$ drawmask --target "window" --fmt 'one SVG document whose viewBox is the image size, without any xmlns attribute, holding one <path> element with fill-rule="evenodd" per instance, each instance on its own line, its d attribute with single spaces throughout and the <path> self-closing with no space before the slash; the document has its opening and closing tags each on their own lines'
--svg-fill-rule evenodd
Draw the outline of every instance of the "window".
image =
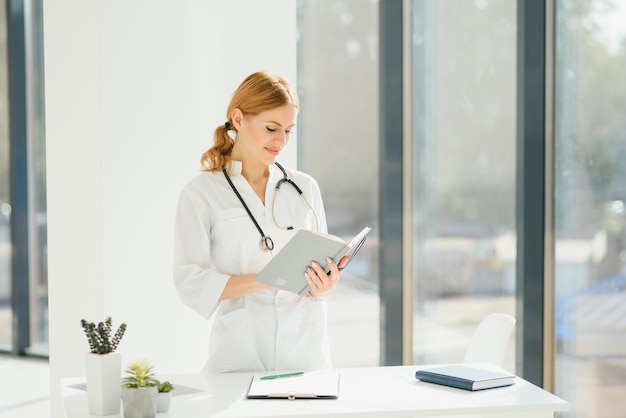
<svg viewBox="0 0 626 418">
<path fill-rule="evenodd" d="M 48 352 L 48 286 L 47 263 L 47 217 L 46 200 L 45 127 L 44 100 L 43 23 L 43 5 L 41 0 L 31 1 L 29 13 L 26 17 L 29 21 L 30 39 L 27 67 L 28 93 L 27 99 L 28 103 L 29 151 L 29 195 L 30 199 L 28 219 L 31 231 L 29 246 L 29 262 L 30 266 L 29 289 L 29 302 L 30 338 L 27 352 L 34 354 L 47 356 Z"/>
<path fill-rule="evenodd" d="M 621 1 L 571 1 L 557 0 L 556 5 L 556 36 L 555 177 L 556 281 L 555 326 L 557 350 L 555 380 L 557 394 L 572 403 L 571 412 L 562 416 L 591 417 L 607 417 L 623 415 L 620 396 L 626 388 L 626 273 L 626 121 L 623 110 L 626 106 L 626 5 Z"/>
<path fill-rule="evenodd" d="M 18 5 L 3 1 L 0 19 L 0 112 L 2 116 L 0 126 L 0 255 L 0 350 L 21 354 L 47 355 L 48 330 L 47 325 L 47 287 L 45 155 L 43 101 L 43 60 L 41 2 L 35 0 Z M 10 11 L 11 26 L 8 19 L 6 11 Z"/>
<path fill-rule="evenodd" d="M 379 364 L 379 321 L 377 221 L 378 181 L 378 2 L 357 0 L 320 2 L 300 0 L 298 4 L 298 87 L 301 103 L 301 110 L 298 122 L 298 159 L 299 169 L 312 175 L 319 183 L 324 201 L 329 232 L 349 239 L 367 225 L 373 228 L 358 255 L 344 272 L 335 293 L 329 302 L 329 334 L 334 367 L 374 366 Z"/>
<path fill-rule="evenodd" d="M 413 357 L 416 364 L 460 362 L 478 321 L 491 312 L 501 312 L 515 316 L 515 253 L 516 243 L 515 220 L 516 103 L 516 1 L 422 0 L 414 2 L 412 79 L 414 88 L 412 92 L 414 153 L 413 157 L 414 265 L 415 279 L 413 334 Z M 515 371 L 515 342 L 513 336 L 505 360 L 507 370 Z"/>
<path fill-rule="evenodd" d="M 10 350 L 12 346 L 12 325 L 11 294 L 11 232 L 10 217 L 11 213 L 10 194 L 9 151 L 9 118 L 8 65 L 7 12 L 6 0 L 0 0 L 0 350 Z"/>
</svg>

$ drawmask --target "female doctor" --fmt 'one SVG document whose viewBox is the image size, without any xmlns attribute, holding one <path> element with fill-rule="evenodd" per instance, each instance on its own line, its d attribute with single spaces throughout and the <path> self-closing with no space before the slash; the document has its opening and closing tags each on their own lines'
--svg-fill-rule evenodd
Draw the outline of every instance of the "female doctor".
<svg viewBox="0 0 626 418">
<path fill-rule="evenodd" d="M 209 357 L 204 370 L 215 372 L 281 370 L 310 370 L 331 367 L 327 329 L 326 301 L 334 290 L 341 274 L 335 261 L 342 267 L 349 257 L 329 262 L 330 273 L 326 273 L 319 264 L 313 263 L 302 273 L 310 286 L 310 293 L 304 297 L 253 281 L 256 275 L 300 228 L 327 232 L 325 213 L 318 183 L 307 174 L 275 164 L 277 158 L 288 143 L 296 122 L 299 106 L 297 95 L 287 80 L 279 75 L 264 71 L 251 74 L 236 89 L 227 110 L 227 121 L 214 131 L 214 145 L 201 156 L 201 173 L 185 185 L 180 193 L 175 221 L 174 282 L 181 301 L 206 318 L 215 317 L 209 344 Z"/>
</svg>

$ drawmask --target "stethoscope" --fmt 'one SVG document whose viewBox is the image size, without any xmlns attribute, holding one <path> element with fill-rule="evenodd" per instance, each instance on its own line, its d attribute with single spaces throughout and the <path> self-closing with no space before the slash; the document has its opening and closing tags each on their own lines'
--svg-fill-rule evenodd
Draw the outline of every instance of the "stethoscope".
<svg viewBox="0 0 626 418">
<path fill-rule="evenodd" d="M 276 195 L 283 183 L 287 183 L 291 185 L 305 201 L 315 217 L 316 225 L 316 231 L 319 226 L 317 216 L 311 204 L 297 184 L 292 180 L 289 177 L 285 169 L 277 162 L 273 163 L 280 169 L 283 175 L 282 179 L 278 181 L 275 187 L 275 192 L 272 201 L 272 215 L 276 224 L 280 229 L 287 230 L 293 230 L 293 226 L 282 226 L 277 222 L 275 212 L 275 205 Z M 223 168 L 224 175 L 230 186 L 240 201 L 252 221 L 259 232 L 261 236 L 260 246 L 262 250 L 266 252 L 274 250 L 274 243 L 272 239 L 264 233 L 260 226 L 240 194 L 234 185 L 227 172 L 226 168 Z"/>
</svg>

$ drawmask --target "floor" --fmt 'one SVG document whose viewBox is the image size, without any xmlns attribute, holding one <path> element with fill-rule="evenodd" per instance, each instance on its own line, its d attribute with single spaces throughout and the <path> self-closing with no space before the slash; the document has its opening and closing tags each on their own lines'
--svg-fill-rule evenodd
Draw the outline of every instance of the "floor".
<svg viewBox="0 0 626 418">
<path fill-rule="evenodd" d="M 47 359 L 30 358 L 26 359 L 0 355 L 0 400 L 0 418 L 44 418 L 50 416 L 50 386 L 49 367 Z"/>
</svg>

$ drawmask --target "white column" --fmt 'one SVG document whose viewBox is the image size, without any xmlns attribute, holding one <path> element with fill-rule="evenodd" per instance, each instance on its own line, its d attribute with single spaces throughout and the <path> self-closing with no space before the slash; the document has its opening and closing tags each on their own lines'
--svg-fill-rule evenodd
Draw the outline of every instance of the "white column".
<svg viewBox="0 0 626 418">
<path fill-rule="evenodd" d="M 178 193 L 183 184 L 197 173 L 200 155 L 211 145 L 214 128 L 225 121 L 225 111 L 232 92 L 246 75 L 261 68 L 279 71 L 296 84 L 296 2 L 289 0 L 233 0 L 215 1 L 193 0 L 146 0 L 124 1 L 47 0 L 44 4 L 45 78 L 47 161 L 50 348 L 52 417 L 63 416 L 58 379 L 63 377 L 84 376 L 84 354 L 89 348 L 80 326 L 81 318 L 96 322 L 112 315 L 114 327 L 125 321 L 129 328 L 119 348 L 124 364 L 136 358 L 151 358 L 161 373 L 198 372 L 206 359 L 208 323 L 180 303 L 171 280 L 171 257 L 174 214 Z M 280 161 L 296 167 L 296 143 L 291 143 Z"/>
</svg>

